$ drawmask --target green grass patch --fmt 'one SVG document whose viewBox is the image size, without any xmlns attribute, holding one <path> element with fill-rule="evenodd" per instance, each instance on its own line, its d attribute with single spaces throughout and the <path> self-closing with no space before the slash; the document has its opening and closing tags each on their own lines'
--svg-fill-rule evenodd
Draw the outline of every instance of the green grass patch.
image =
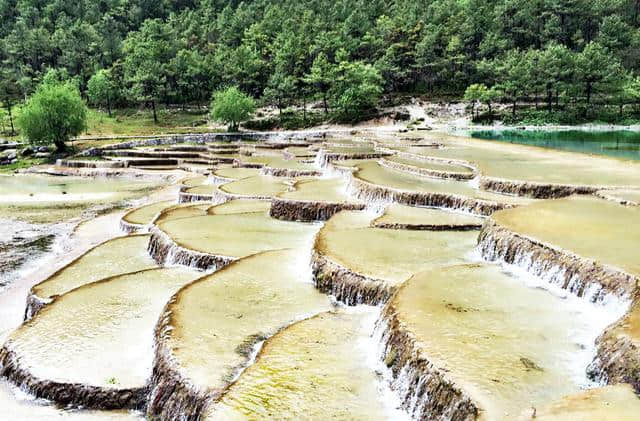
<svg viewBox="0 0 640 421">
<path fill-rule="evenodd" d="M 12 173 L 16 171 L 21 169 L 25 169 L 33 166 L 42 164 L 47 163 L 47 159 L 41 158 L 42 159 L 28 158 L 18 158 L 18 161 L 16 163 L 7 165 L 0 165 L 0 173 Z"/>
<path fill-rule="evenodd" d="M 152 114 L 149 110 L 127 109 L 114 110 L 111 117 L 104 111 L 91 109 L 88 114 L 88 127 L 83 136 L 124 136 L 141 135 L 174 134 L 209 131 L 208 124 L 208 116 L 205 110 L 192 111 L 172 110 L 158 110 L 158 123 L 154 122 Z"/>
</svg>

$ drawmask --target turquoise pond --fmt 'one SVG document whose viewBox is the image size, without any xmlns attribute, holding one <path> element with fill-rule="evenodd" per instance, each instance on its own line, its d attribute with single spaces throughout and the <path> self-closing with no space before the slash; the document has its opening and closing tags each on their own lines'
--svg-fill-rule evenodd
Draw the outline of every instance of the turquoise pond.
<svg viewBox="0 0 640 421">
<path fill-rule="evenodd" d="M 573 130 L 557 131 L 535 130 L 486 130 L 482 131 L 473 131 L 469 133 L 471 137 L 479 139 L 492 140 L 536 146 L 592 154 L 602 155 L 635 160 L 640 160 L 640 132 L 627 130 L 611 131 L 595 131 Z"/>
</svg>

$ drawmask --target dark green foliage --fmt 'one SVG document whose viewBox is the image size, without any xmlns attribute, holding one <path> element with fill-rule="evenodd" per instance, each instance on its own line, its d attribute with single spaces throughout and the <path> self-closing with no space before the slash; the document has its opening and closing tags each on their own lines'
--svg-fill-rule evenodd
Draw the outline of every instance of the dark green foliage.
<svg viewBox="0 0 640 421">
<path fill-rule="evenodd" d="M 332 89 L 332 95 L 334 102 L 338 119 L 344 121 L 356 121 L 363 113 L 371 110 L 377 103 L 378 99 L 382 92 L 382 79 L 378 70 L 373 66 L 360 61 L 355 62 L 343 61 L 336 67 L 334 75 L 335 79 L 335 85 Z"/>
<path fill-rule="evenodd" d="M 88 93 L 88 82 L 101 68 L 109 71 L 113 83 L 122 94 L 112 100 L 115 106 L 146 104 L 155 110 L 157 105 L 206 104 L 214 90 L 233 85 L 255 98 L 264 98 L 284 111 L 289 105 L 303 107 L 307 98 L 322 101 L 327 111 L 348 119 L 374 105 L 381 92 L 392 93 L 424 93 L 461 97 L 467 87 L 475 83 L 485 84 L 490 95 L 479 102 L 484 110 L 495 100 L 512 104 L 512 113 L 516 113 L 519 101 L 528 100 L 553 113 L 571 108 L 592 109 L 581 104 L 634 104 L 619 82 L 637 76 L 640 69 L 640 2 L 633 0 L 424 0 L 256 0 L 236 1 L 208 0 L 48 0 L 0 0 L 0 100 L 9 112 L 14 104 L 31 94 L 50 69 L 60 69 L 79 89 L 109 109 L 108 100 L 95 98 L 95 89 Z M 344 87 L 345 62 L 367 77 L 355 77 L 353 86 Z M 376 78 L 371 68 L 375 68 L 381 79 Z"/>
<path fill-rule="evenodd" d="M 243 124 L 244 127 L 250 130 L 262 131 L 278 129 L 289 130 L 295 130 L 307 128 L 320 124 L 324 121 L 325 116 L 324 113 L 316 112 L 307 112 L 306 115 L 301 112 L 291 111 L 285 111 L 277 117 L 272 117 L 261 119 L 252 120 Z"/>
</svg>

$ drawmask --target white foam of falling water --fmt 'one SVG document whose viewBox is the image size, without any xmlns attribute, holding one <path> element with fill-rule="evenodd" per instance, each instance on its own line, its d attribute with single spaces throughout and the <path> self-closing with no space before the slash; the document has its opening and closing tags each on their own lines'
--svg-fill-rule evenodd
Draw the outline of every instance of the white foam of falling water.
<svg viewBox="0 0 640 421">
<path fill-rule="evenodd" d="M 376 329 L 376 322 L 380 316 L 380 307 L 376 307 L 364 305 L 359 305 L 354 307 L 343 307 L 343 312 L 354 314 L 364 314 L 363 322 L 360 328 L 363 332 L 370 332 L 370 334 L 358 340 L 356 345 L 364 359 L 366 364 L 377 376 L 376 388 L 380 399 L 386 411 L 386 415 L 388 419 L 400 421 L 407 421 L 411 419 L 408 413 L 401 408 L 401 403 L 398 397 L 399 395 L 390 388 L 392 380 L 392 376 L 389 369 L 385 366 L 380 356 L 381 354 L 380 349 L 382 345 L 381 333 L 383 329 Z"/>
<path fill-rule="evenodd" d="M 527 269 L 534 265 L 530 254 L 520 259 L 518 265 L 503 262 L 495 263 L 501 266 L 504 272 L 509 274 L 515 282 L 520 282 L 531 288 L 542 289 L 563 300 L 563 305 L 576 317 L 582 320 L 582 328 L 568 333 L 571 340 L 578 345 L 578 351 L 564 359 L 572 362 L 569 375 L 579 384 L 586 388 L 598 386 L 587 377 L 587 368 L 596 355 L 596 339 L 607 327 L 621 318 L 628 311 L 631 304 L 630 300 L 623 300 L 611 294 L 606 294 L 603 299 L 594 302 L 593 297 L 602 297 L 601 288 L 594 284 L 583 295 L 583 297 L 579 297 L 552 280 L 559 279 L 565 270 L 558 266 L 546 269 L 544 277 L 533 276 Z M 471 262 L 482 262 L 481 251 L 477 247 L 466 256 Z M 570 284 L 576 284 L 582 280 L 572 279 Z"/>
</svg>

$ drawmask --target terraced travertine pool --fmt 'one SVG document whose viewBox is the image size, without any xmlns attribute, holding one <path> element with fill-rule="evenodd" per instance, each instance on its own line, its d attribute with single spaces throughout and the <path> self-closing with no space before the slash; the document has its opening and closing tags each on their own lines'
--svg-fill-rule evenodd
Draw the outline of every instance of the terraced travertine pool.
<svg viewBox="0 0 640 421">
<path fill-rule="evenodd" d="M 302 179 L 296 181 L 292 188 L 287 191 L 278 194 L 278 196 L 287 199 L 310 201 L 319 201 L 339 203 L 342 202 L 355 201 L 347 192 L 347 181 L 341 177 L 333 177 L 320 179 L 316 178 Z"/>
<path fill-rule="evenodd" d="M 115 225 L 109 230 L 90 220 L 76 228 L 63 245 L 76 258 L 38 268 L 38 260 L 29 260 L 33 275 L 18 279 L 0 294 L 0 358 L 0 418 L 18 419 L 195 420 L 285 419 L 564 420 L 636 420 L 640 405 L 640 296 L 638 267 L 640 166 L 626 161 L 474 140 L 433 133 L 403 138 L 373 132 L 360 139 L 347 136 L 248 144 L 211 142 L 192 146 L 146 147 L 107 152 L 108 158 L 144 159 L 147 155 L 175 161 L 182 170 L 166 170 L 162 161 L 144 164 L 157 170 L 101 168 L 99 183 L 92 176 L 97 168 L 57 167 L 42 170 L 74 175 L 72 188 L 56 186 L 57 179 L 39 175 L 12 178 L 0 192 L 25 201 L 25 218 L 55 219 L 62 214 L 37 215 L 50 209 L 51 200 L 62 206 L 92 207 L 96 202 L 123 204 L 127 209 L 104 216 Z M 176 182 L 162 194 L 148 194 L 169 181 Z M 319 152 L 333 154 L 331 159 L 308 162 Z M 34 176 L 43 187 L 20 187 Z"/>
<path fill-rule="evenodd" d="M 355 165 L 359 169 L 354 173 L 354 177 L 377 186 L 382 186 L 389 187 L 403 191 L 428 193 L 447 194 L 466 197 L 476 198 L 481 200 L 492 201 L 511 204 L 526 204 L 531 202 L 531 199 L 495 193 L 478 189 L 469 182 L 423 177 L 403 172 L 398 170 L 385 167 L 375 162 L 369 161 Z"/>
<path fill-rule="evenodd" d="M 476 164 L 483 176 L 540 183 L 551 183 L 592 186 L 606 186 L 637 187 L 640 183 L 640 163 L 633 161 L 623 161 L 618 159 L 559 151 L 521 145 L 507 145 L 503 143 L 480 140 L 470 141 L 463 137 L 444 135 L 433 135 L 433 138 L 443 142 L 445 147 L 437 149 L 411 148 L 401 148 L 402 150 L 420 155 L 434 156 L 444 158 L 465 160 Z"/>
</svg>

